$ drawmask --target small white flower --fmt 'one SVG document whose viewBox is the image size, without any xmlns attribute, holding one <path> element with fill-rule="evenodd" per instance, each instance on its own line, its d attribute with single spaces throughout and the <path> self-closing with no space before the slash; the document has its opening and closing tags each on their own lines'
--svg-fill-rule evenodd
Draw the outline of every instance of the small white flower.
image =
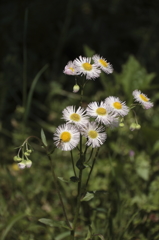
<svg viewBox="0 0 159 240">
<path fill-rule="evenodd" d="M 106 103 L 101 101 L 101 103 L 94 102 L 90 103 L 86 109 L 87 115 L 91 116 L 92 117 L 96 118 L 96 121 L 100 123 L 102 123 L 106 125 L 111 125 L 115 121 L 117 120 L 114 120 L 115 117 L 111 112 L 108 107 Z"/>
<path fill-rule="evenodd" d="M 20 169 L 24 169 L 26 166 L 26 161 L 22 160 L 22 161 L 18 163 L 18 166 Z"/>
<path fill-rule="evenodd" d="M 74 62 L 70 61 L 69 61 L 65 67 L 64 71 L 62 72 L 68 75 L 78 75 L 76 68 L 74 64 Z"/>
<path fill-rule="evenodd" d="M 86 79 L 93 79 L 98 78 L 101 72 L 100 68 L 99 70 L 98 68 L 95 64 L 91 64 L 91 58 L 88 58 L 80 56 L 79 59 L 77 57 L 74 61 L 74 63 L 79 74 L 86 75 Z"/>
<path fill-rule="evenodd" d="M 89 146 L 90 146 L 91 144 L 92 148 L 99 147 L 104 143 L 107 137 L 107 135 L 106 135 L 104 127 L 100 126 L 95 122 L 90 122 L 92 123 L 88 122 L 86 126 L 84 126 L 82 130 L 81 131 L 81 132 L 87 139 L 86 145 Z"/>
<path fill-rule="evenodd" d="M 149 101 L 151 100 L 144 94 L 140 92 L 142 91 L 138 90 L 134 90 L 132 94 L 135 100 L 136 101 L 140 103 L 142 104 L 140 105 L 142 105 L 144 109 L 148 109 L 152 107 L 153 107 L 153 103 Z"/>
<path fill-rule="evenodd" d="M 106 103 L 110 111 L 118 116 L 126 116 L 128 114 L 129 110 L 130 109 L 126 106 L 125 102 L 119 101 L 121 100 L 117 97 L 111 96 L 105 99 L 105 103 Z"/>
<path fill-rule="evenodd" d="M 32 161 L 28 159 L 26 161 L 26 167 L 29 168 L 32 166 Z"/>
<path fill-rule="evenodd" d="M 76 111 L 74 106 L 73 106 L 69 106 L 65 108 L 62 113 L 63 113 L 62 119 L 66 120 L 69 123 L 73 123 L 77 126 L 85 125 L 88 121 L 88 116 L 84 115 L 85 114 L 85 110 L 84 109 L 80 107 L 79 107 Z"/>
<path fill-rule="evenodd" d="M 55 132 L 54 135 L 53 139 L 55 144 L 57 147 L 58 148 L 64 151 L 69 151 L 75 148 L 78 144 L 80 140 L 80 133 L 79 131 L 74 125 L 70 124 L 63 124 L 58 127 Z"/>
<path fill-rule="evenodd" d="M 109 74 L 113 72 L 113 68 L 111 64 L 108 62 L 107 61 L 107 60 L 102 57 L 100 57 L 100 56 L 96 54 L 97 55 L 95 55 L 91 58 L 93 59 L 95 64 L 102 70 L 106 73 Z"/>
</svg>

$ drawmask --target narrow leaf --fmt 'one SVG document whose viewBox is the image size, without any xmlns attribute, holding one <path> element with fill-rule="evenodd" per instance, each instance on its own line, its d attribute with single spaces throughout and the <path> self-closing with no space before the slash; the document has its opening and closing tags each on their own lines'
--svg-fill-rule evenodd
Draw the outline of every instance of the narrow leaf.
<svg viewBox="0 0 159 240">
<path fill-rule="evenodd" d="M 58 177 L 58 178 L 60 181 L 68 183 L 70 181 L 68 180 L 67 180 L 62 177 Z"/>
<path fill-rule="evenodd" d="M 62 228 L 60 227 L 65 228 L 70 230 L 72 229 L 68 226 L 67 225 L 64 221 L 57 221 L 49 219 L 43 218 L 39 219 L 38 221 L 46 225 L 49 225 L 51 227 L 57 227 Z"/>
<path fill-rule="evenodd" d="M 22 214 L 19 214 L 15 216 L 12 218 L 11 219 L 8 224 L 6 228 L 4 230 L 1 236 L 0 240 L 4 240 L 9 232 L 13 225 L 22 218 L 26 216 L 26 214 L 22 213 L 24 214 L 20 213 Z"/>
<path fill-rule="evenodd" d="M 41 130 L 41 138 L 44 145 L 47 146 L 47 143 L 45 134 L 42 128 Z"/>
</svg>

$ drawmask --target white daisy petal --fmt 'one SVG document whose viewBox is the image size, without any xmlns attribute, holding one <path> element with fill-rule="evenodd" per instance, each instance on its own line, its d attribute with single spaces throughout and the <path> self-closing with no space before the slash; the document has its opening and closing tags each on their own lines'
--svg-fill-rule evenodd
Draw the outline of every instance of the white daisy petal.
<svg viewBox="0 0 159 240">
<path fill-rule="evenodd" d="M 76 111 L 74 106 L 73 106 L 69 106 L 65 108 L 62 113 L 63 113 L 62 119 L 66 120 L 69 123 L 73 123 L 77 126 L 85 125 L 88 121 L 88 116 L 85 115 L 85 111 L 84 109 L 80 107 L 79 107 Z"/>
<path fill-rule="evenodd" d="M 109 109 L 112 113 L 117 114 L 117 116 L 126 116 L 128 114 L 129 110 L 130 109 L 126 106 L 125 102 L 119 101 L 121 100 L 117 97 L 111 96 L 105 99 L 105 103 L 106 103 Z"/>
<path fill-rule="evenodd" d="M 97 55 L 95 55 L 91 58 L 93 59 L 95 64 L 102 70 L 106 73 L 109 74 L 113 72 L 113 68 L 111 64 L 108 62 L 107 61 L 107 60 L 102 57 L 100 57 L 100 56 L 96 54 Z"/>
<path fill-rule="evenodd" d="M 94 117 L 97 122 L 102 123 L 105 125 L 109 126 L 113 123 L 117 121 L 117 122 L 119 121 L 115 118 L 116 116 L 112 114 L 108 107 L 106 103 L 104 102 L 96 103 L 98 102 L 93 102 L 89 104 L 86 110 L 88 116 Z"/>
<path fill-rule="evenodd" d="M 142 105 L 144 109 L 148 109 L 152 107 L 153 107 L 153 103 L 149 101 L 151 100 L 144 94 L 140 92 L 142 91 L 138 90 L 134 90 L 132 94 L 136 102 L 138 102 Z"/>
<path fill-rule="evenodd" d="M 69 61 L 65 67 L 64 71 L 62 72 L 68 75 L 78 75 L 76 68 L 74 64 L 74 62 L 70 61 Z"/>
<path fill-rule="evenodd" d="M 99 125 L 95 122 L 90 122 L 92 123 L 88 122 L 86 126 L 84 126 L 82 130 L 81 131 L 81 132 L 87 139 L 86 145 L 89 146 L 90 146 L 91 144 L 92 148 L 99 147 L 104 143 L 107 137 L 106 132 L 105 134 L 105 129 L 101 126 L 97 126 Z"/>
<path fill-rule="evenodd" d="M 53 141 L 54 139 L 54 145 L 55 143 L 56 147 L 64 151 L 69 151 L 75 148 L 78 144 L 80 140 L 80 133 L 79 131 L 74 125 L 70 124 L 64 124 L 60 126 L 56 129 L 56 130 L 54 134 Z"/>
<path fill-rule="evenodd" d="M 79 74 L 85 75 L 87 80 L 98 78 L 101 72 L 100 68 L 99 70 L 98 68 L 95 64 L 91 64 L 91 58 L 88 58 L 80 56 L 78 60 L 78 58 L 74 60 L 74 63 L 78 73 Z"/>
</svg>

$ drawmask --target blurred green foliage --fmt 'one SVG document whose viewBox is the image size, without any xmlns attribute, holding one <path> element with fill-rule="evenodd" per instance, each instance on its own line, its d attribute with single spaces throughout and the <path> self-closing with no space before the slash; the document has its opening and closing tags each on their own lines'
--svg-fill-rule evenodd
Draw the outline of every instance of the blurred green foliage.
<svg viewBox="0 0 159 240">
<path fill-rule="evenodd" d="M 13 158 L 16 153 L 16 148 L 30 135 L 40 136 L 41 127 L 45 132 L 50 149 L 53 144 L 52 139 L 55 128 L 62 123 L 61 112 L 66 106 L 79 104 L 80 96 L 72 93 L 74 78 L 70 76 L 65 76 L 62 71 L 67 61 L 72 60 L 80 55 L 90 56 L 94 53 L 98 53 L 107 58 L 113 65 L 115 72 L 111 75 L 102 74 L 100 78 L 94 81 L 88 81 L 86 86 L 83 107 L 92 101 L 99 101 L 111 95 L 118 96 L 129 105 L 133 101 L 131 93 L 136 89 L 140 89 L 149 96 L 154 103 L 154 108 L 145 111 L 139 106 L 125 118 L 123 128 L 113 129 L 107 129 L 108 139 L 101 149 L 89 186 L 89 191 L 94 193 L 94 197 L 88 202 L 82 202 L 82 206 L 77 235 L 78 239 L 83 239 L 90 236 L 90 230 L 94 234 L 101 234 L 107 240 L 159 240 L 159 234 L 159 125 L 158 60 L 159 52 L 157 31 L 159 23 L 157 0 L 151 2 L 134 0 L 130 2 L 124 0 L 102 1 L 93 0 L 79 1 L 21 1 L 12 0 L 0 2 L 0 22 L 1 44 L 0 59 L 1 64 L 0 71 L 0 209 L 0 240 L 7 240 L 53 240 L 68 239 L 69 231 L 59 228 L 46 226 L 39 222 L 38 218 L 48 218 L 58 221 L 63 221 L 62 212 L 52 179 L 49 163 L 44 153 L 36 141 L 31 143 L 34 150 L 32 154 L 33 166 L 29 169 L 19 170 L 13 162 Z M 65 182 L 60 179 L 69 180 L 73 175 L 69 153 L 57 150 L 53 157 L 62 194 L 70 222 L 73 218 L 76 192 L 76 182 Z M 27 58 L 26 71 L 27 86 L 26 91 L 28 96 L 30 89 L 34 89 L 29 108 L 28 118 L 24 122 L 24 114 L 26 109 L 23 103 L 24 55 L 23 57 L 24 41 L 26 41 Z M 129 131 L 130 126 L 135 120 L 135 115 L 141 126 L 140 130 Z M 49 66 L 38 79 L 34 88 L 32 84 L 37 74 L 47 63 Z M 24 39 L 24 16 L 28 8 L 28 16 L 26 32 L 26 39 Z M 99 235 L 92 239 L 100 239 Z M 89 171 L 86 167 L 85 174 Z M 77 153 L 73 154 L 77 157 Z"/>
</svg>

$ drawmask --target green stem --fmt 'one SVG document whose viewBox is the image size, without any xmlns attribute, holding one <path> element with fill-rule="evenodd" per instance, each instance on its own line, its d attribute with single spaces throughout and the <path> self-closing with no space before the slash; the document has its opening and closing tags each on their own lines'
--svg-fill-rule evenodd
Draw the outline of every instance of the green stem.
<svg viewBox="0 0 159 240">
<path fill-rule="evenodd" d="M 77 176 L 74 163 L 73 154 L 71 150 L 71 157 L 73 169 L 75 175 L 77 178 Z"/>
<path fill-rule="evenodd" d="M 99 147 L 96 152 L 95 156 L 93 160 L 92 166 L 89 173 L 86 183 L 85 188 L 87 188 L 89 180 L 90 180 L 90 177 L 94 167 L 99 151 Z"/>
<path fill-rule="evenodd" d="M 63 212 L 66 222 L 69 228 L 72 229 L 72 228 L 68 219 L 64 205 L 61 194 L 59 188 L 56 175 L 54 171 L 54 168 L 51 156 L 50 155 L 48 152 L 48 148 L 44 145 L 40 138 L 39 138 L 35 136 L 31 136 L 27 138 L 22 145 L 21 148 L 23 148 L 26 143 L 27 143 L 30 138 L 34 138 L 38 140 L 41 146 L 44 147 L 45 150 L 48 158 L 51 164 L 51 170 L 55 186 L 59 199 L 60 200 Z"/>
<path fill-rule="evenodd" d="M 63 211 L 66 221 L 67 224 L 70 229 L 72 228 L 68 219 L 64 205 L 61 195 L 57 181 L 57 178 L 54 171 L 54 167 L 53 164 L 52 159 L 48 153 L 47 155 L 50 161 L 51 165 L 52 176 L 53 176 L 55 187 L 58 194 L 58 196 L 60 200 Z"/>
<path fill-rule="evenodd" d="M 77 203 L 76 208 L 75 215 L 73 223 L 73 230 L 72 228 L 71 233 L 70 240 L 74 240 L 75 230 L 76 230 L 77 222 L 79 214 L 79 210 L 80 210 L 81 203 L 80 198 L 81 200 L 82 186 L 82 177 L 83 169 L 80 169 L 79 172 L 79 177 L 78 188 Z M 82 136 L 80 136 L 80 158 L 81 160 L 83 156 L 82 149 Z"/>
</svg>

